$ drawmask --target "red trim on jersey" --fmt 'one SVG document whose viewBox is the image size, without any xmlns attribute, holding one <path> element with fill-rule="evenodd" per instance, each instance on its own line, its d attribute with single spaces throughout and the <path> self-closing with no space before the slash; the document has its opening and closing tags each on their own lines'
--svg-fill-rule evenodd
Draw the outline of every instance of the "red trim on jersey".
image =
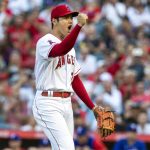
<svg viewBox="0 0 150 150">
<path fill-rule="evenodd" d="M 93 109 L 94 105 L 87 92 L 81 80 L 78 75 L 76 75 L 73 80 L 72 85 L 73 89 L 75 92 L 84 103 L 91 109 Z"/>
<path fill-rule="evenodd" d="M 70 34 L 67 35 L 64 40 L 60 43 L 55 45 L 51 50 L 48 56 L 49 57 L 53 57 L 62 56 L 66 54 L 72 49 L 74 45 L 78 35 L 81 29 L 82 28 L 78 25 L 76 25 L 70 33 Z"/>
<path fill-rule="evenodd" d="M 74 73 L 74 77 L 75 76 L 80 72 L 81 68 L 79 70 Z"/>
</svg>

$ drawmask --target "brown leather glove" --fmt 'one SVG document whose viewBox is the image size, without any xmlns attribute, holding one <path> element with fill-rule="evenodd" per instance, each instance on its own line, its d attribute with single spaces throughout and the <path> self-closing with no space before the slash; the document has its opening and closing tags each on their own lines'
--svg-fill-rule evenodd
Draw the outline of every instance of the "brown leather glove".
<svg viewBox="0 0 150 150">
<path fill-rule="evenodd" d="M 115 129 L 115 122 L 114 115 L 113 111 L 112 111 L 108 108 L 103 108 L 99 106 L 95 106 L 93 109 L 94 114 L 97 121 L 97 125 L 98 129 L 99 132 L 101 137 L 106 137 L 113 133 Z"/>
</svg>

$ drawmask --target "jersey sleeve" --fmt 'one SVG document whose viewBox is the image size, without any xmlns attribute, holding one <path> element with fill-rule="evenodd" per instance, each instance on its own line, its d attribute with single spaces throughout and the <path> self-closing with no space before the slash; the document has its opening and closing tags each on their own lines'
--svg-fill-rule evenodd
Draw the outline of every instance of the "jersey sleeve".
<svg viewBox="0 0 150 150">
<path fill-rule="evenodd" d="M 46 38 L 41 40 L 37 43 L 37 48 L 39 55 L 43 57 L 44 59 L 48 59 L 50 57 L 48 57 L 50 52 L 55 45 L 59 43 L 57 43 L 55 42 Z"/>
<path fill-rule="evenodd" d="M 75 66 L 73 74 L 73 76 L 77 76 L 75 75 L 79 74 L 80 70 L 81 72 L 81 67 L 77 60 L 76 59 L 75 57 Z"/>
</svg>

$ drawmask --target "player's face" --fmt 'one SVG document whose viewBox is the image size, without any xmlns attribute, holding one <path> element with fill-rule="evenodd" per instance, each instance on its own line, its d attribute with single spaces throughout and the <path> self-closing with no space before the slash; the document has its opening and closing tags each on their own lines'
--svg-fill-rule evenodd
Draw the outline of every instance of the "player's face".
<svg viewBox="0 0 150 150">
<path fill-rule="evenodd" d="M 63 17 L 60 17 L 56 25 L 57 26 L 57 30 L 59 34 L 62 39 L 67 35 L 70 33 L 73 23 L 73 19 L 72 15 L 67 15 Z"/>
</svg>

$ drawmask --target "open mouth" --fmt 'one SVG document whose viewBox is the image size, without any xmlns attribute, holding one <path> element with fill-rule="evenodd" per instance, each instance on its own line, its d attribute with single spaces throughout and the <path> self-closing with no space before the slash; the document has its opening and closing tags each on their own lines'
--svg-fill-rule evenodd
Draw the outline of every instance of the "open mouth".
<svg viewBox="0 0 150 150">
<path fill-rule="evenodd" d="M 69 25 L 68 28 L 70 31 L 72 27 L 72 25 Z"/>
</svg>

